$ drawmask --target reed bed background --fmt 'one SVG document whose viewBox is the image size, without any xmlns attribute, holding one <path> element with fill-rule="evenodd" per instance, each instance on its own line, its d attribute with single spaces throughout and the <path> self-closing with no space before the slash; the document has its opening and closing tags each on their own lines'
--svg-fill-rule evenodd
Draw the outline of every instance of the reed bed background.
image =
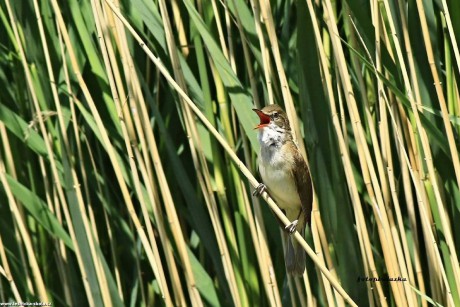
<svg viewBox="0 0 460 307">
<path fill-rule="evenodd" d="M 459 87 L 460 59 L 457 39 L 460 34 L 460 2 L 451 0 L 368 1 L 294 0 L 162 0 L 22 1 L 4 0 L 0 1 L 0 215 L 0 302 L 50 301 L 55 306 L 423 306 L 460 306 L 460 269 L 458 260 L 460 233 L 460 163 L 459 159 L 460 107 Z M 315 189 L 313 223 L 302 244 L 309 254 L 303 279 L 286 277 L 281 232 L 272 211 L 287 221 L 270 198 L 254 199 L 250 192 L 258 183 L 255 163 L 258 145 L 253 127 L 259 122 L 251 108 L 278 102 L 286 109 L 300 147 L 309 161 Z"/>
</svg>

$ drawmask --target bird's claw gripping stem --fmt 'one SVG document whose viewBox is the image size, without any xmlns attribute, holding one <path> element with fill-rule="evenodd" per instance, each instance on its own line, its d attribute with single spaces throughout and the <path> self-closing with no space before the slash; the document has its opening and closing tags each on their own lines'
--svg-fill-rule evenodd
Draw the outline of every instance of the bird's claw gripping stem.
<svg viewBox="0 0 460 307">
<path fill-rule="evenodd" d="M 296 220 L 295 220 L 291 223 L 285 227 L 285 229 L 289 234 L 293 234 L 296 230 L 296 227 L 298 223 L 298 219 Z"/>
<path fill-rule="evenodd" d="M 255 189 L 252 194 L 254 196 L 259 196 L 264 192 L 265 192 L 267 188 L 265 184 L 261 183 L 255 188 Z"/>
</svg>

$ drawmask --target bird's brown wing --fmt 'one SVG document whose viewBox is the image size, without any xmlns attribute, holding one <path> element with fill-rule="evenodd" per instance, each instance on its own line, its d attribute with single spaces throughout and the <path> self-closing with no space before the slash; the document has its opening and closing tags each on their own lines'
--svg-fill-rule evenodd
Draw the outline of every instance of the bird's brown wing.
<svg viewBox="0 0 460 307">
<path fill-rule="evenodd" d="M 296 188 L 301 200 L 302 210 L 305 213 L 306 221 L 310 227 L 311 223 L 311 216 L 313 199 L 313 195 L 312 182 L 309 170 L 307 165 L 304 159 L 298 150 L 295 150 L 296 154 L 294 156 L 294 167 L 297 171 L 292 173 L 295 180 Z"/>
</svg>

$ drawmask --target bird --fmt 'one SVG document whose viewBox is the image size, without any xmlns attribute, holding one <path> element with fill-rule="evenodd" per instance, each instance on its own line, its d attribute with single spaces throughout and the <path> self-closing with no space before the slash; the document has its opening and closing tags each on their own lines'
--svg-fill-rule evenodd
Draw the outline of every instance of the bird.
<svg viewBox="0 0 460 307">
<path fill-rule="evenodd" d="M 258 140 L 260 144 L 260 150 L 257 161 L 258 167 L 262 182 L 255 190 L 253 195 L 258 196 L 264 192 L 268 193 L 275 201 L 279 208 L 283 210 L 291 223 L 284 228 L 288 234 L 292 234 L 297 230 L 304 238 L 306 225 L 311 226 L 311 215 L 313 199 L 313 188 L 309 169 L 294 140 L 287 115 L 279 105 L 272 104 L 260 109 L 253 109 L 259 117 L 260 123 L 254 129 L 258 130 Z M 291 235 L 286 242 L 285 253 L 285 264 L 288 274 L 295 276 L 302 275 L 306 266 L 306 252 Z"/>
</svg>

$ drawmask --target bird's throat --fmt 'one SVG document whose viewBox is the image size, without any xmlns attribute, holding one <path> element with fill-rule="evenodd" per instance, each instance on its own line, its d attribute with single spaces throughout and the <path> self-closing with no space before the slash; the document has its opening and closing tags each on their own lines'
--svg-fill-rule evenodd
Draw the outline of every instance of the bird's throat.
<svg viewBox="0 0 460 307">
<path fill-rule="evenodd" d="M 260 144 L 262 148 L 267 147 L 279 147 L 285 143 L 289 138 L 289 133 L 283 129 L 274 125 L 270 125 L 259 129 L 258 138 Z"/>
</svg>

